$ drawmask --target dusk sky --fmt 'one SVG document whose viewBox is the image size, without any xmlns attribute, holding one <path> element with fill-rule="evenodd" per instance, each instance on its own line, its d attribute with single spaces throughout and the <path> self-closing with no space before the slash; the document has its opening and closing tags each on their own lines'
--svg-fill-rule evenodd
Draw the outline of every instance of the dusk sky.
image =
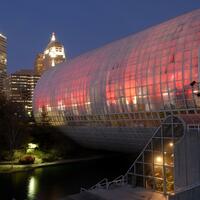
<svg viewBox="0 0 200 200">
<path fill-rule="evenodd" d="M 64 44 L 67 56 L 70 59 L 78 55 L 91 49 L 99 47 L 104 44 L 122 37 L 167 20 L 183 13 L 188 12 L 194 9 L 200 8 L 200 1 L 196 0 L 0 0 L 0 32 L 7 36 L 8 40 L 8 71 L 13 72 L 22 68 L 32 68 L 36 54 L 42 51 L 46 46 L 49 40 L 51 33 L 55 32 L 60 42 Z"/>
</svg>

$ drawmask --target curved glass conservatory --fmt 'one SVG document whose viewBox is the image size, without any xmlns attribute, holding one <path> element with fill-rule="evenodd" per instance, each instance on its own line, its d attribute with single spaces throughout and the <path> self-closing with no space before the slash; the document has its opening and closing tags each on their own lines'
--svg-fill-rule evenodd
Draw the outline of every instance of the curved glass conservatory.
<svg viewBox="0 0 200 200">
<path fill-rule="evenodd" d="M 59 126 L 66 134 L 79 143 L 88 147 L 131 152 L 140 150 L 147 142 L 155 130 L 168 115 L 192 114 L 200 112 L 198 96 L 200 96 L 198 84 L 199 80 L 199 58 L 200 36 L 200 10 L 196 10 L 153 27 L 106 45 L 102 47 L 81 55 L 67 62 L 60 64 L 44 73 L 37 85 L 34 94 L 33 104 L 34 110 L 34 115 L 37 122 L 41 122 L 43 111 L 47 112 L 48 118 L 50 123 L 55 126 Z"/>
</svg>

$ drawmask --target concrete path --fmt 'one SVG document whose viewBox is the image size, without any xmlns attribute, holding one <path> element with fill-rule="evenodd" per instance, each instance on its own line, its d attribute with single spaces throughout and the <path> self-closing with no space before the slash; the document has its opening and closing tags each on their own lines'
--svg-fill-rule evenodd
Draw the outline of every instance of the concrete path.
<svg viewBox="0 0 200 200">
<path fill-rule="evenodd" d="M 113 189 L 107 190 L 101 189 L 90 191 L 94 194 L 96 194 L 106 200 L 166 200 L 166 197 L 163 195 L 162 194 L 150 191 L 143 188 L 138 188 L 140 187 L 134 188 L 129 185 L 125 185 L 127 186 L 118 187 Z"/>
<path fill-rule="evenodd" d="M 129 185 L 127 185 L 125 186 L 119 187 L 109 190 L 100 189 L 91 191 L 94 194 L 96 194 L 104 199 L 109 200 L 166 200 L 165 196 L 159 193 L 154 192 L 147 190 L 146 189 L 137 187 L 138 188 L 133 188 Z"/>
<path fill-rule="evenodd" d="M 64 199 L 66 200 L 166 200 L 166 197 L 163 195 L 162 194 L 150 191 L 143 188 L 138 188 L 140 187 L 134 188 L 129 185 L 125 185 L 127 186 L 118 187 L 113 189 L 108 190 L 102 189 L 98 189 L 87 192 L 84 192 L 79 194 L 73 195 L 67 198 Z"/>
</svg>

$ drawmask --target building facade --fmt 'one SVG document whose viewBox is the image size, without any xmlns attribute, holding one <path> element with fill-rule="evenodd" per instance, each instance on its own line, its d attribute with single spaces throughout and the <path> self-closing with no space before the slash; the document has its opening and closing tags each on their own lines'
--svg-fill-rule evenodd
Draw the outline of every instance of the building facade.
<svg viewBox="0 0 200 200">
<path fill-rule="evenodd" d="M 3 92 L 4 88 L 4 81 L 7 75 L 7 39 L 4 35 L 0 34 L 0 92 Z"/>
<path fill-rule="evenodd" d="M 94 148 L 133 152 L 141 150 L 152 135 L 155 130 L 166 117 L 171 114 L 175 115 L 200 113 L 199 89 L 198 85 L 200 74 L 199 70 L 200 24 L 200 9 L 193 12 L 180 16 L 148 29 L 111 43 L 99 48 L 79 56 L 72 60 L 61 64 L 45 73 L 36 86 L 33 103 L 35 119 L 39 122 L 41 119 L 42 108 L 46 108 L 52 125 L 60 127 L 73 139 L 83 145 Z"/>
<path fill-rule="evenodd" d="M 44 57 L 43 53 L 39 53 L 39 55 L 38 53 L 35 59 L 34 65 L 34 69 L 36 74 L 41 75 L 43 73 L 44 69 L 44 60 L 43 62 L 44 58 L 42 57 Z"/>
<path fill-rule="evenodd" d="M 7 80 L 7 93 L 8 99 L 9 99 L 13 102 L 15 102 L 23 105 L 24 108 L 28 115 L 32 116 L 32 104 L 33 92 L 37 82 L 39 80 L 40 76 L 35 74 L 33 70 L 29 70 L 25 69 L 27 70 L 20 70 L 10 75 Z"/>
<path fill-rule="evenodd" d="M 48 44 L 43 53 L 39 53 L 36 57 L 35 62 L 35 73 L 40 75 L 45 71 L 50 68 L 53 67 L 58 64 L 65 61 L 66 60 L 64 47 L 56 38 L 55 33 L 52 33 L 49 44 Z"/>
</svg>

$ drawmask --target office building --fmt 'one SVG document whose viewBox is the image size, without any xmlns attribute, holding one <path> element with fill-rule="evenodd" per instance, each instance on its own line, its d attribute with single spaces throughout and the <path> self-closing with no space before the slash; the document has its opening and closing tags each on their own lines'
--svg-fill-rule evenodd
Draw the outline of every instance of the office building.
<svg viewBox="0 0 200 200">
<path fill-rule="evenodd" d="M 50 41 L 45 49 L 43 53 L 39 53 L 36 57 L 35 62 L 35 73 L 41 75 L 43 72 L 52 67 L 54 67 L 58 64 L 63 62 L 66 60 L 64 47 L 56 38 L 55 33 L 52 33 L 52 35 L 50 39 Z"/>
<path fill-rule="evenodd" d="M 40 76 L 35 74 L 33 70 L 23 69 L 11 74 L 8 78 L 7 81 L 7 97 L 13 102 L 19 103 L 22 104 L 26 112 L 31 116 L 32 114 L 32 99 L 35 86 L 40 77 Z"/>
<path fill-rule="evenodd" d="M 7 39 L 4 35 L 0 34 L 0 92 L 3 92 L 4 90 L 4 82 L 7 75 Z"/>
</svg>

